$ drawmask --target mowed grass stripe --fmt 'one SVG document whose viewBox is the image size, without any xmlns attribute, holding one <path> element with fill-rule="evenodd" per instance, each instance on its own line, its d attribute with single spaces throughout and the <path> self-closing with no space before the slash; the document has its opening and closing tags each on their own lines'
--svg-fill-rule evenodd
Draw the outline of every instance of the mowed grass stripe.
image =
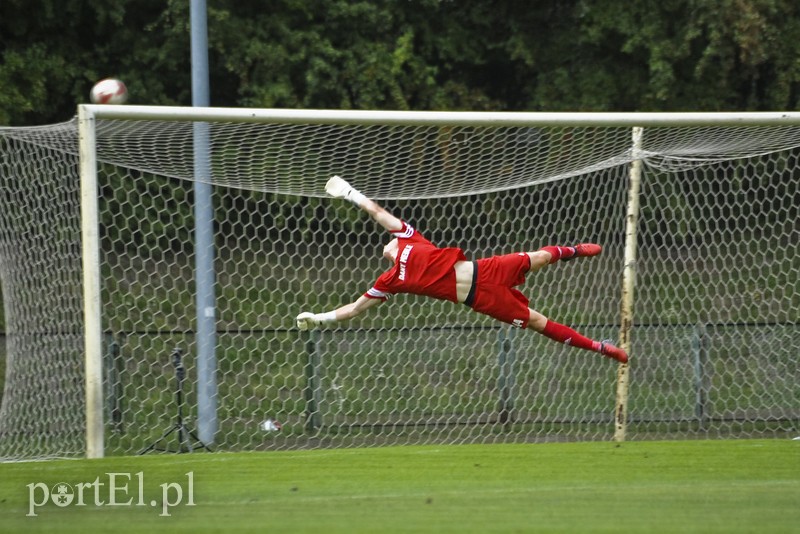
<svg viewBox="0 0 800 534">
<path fill-rule="evenodd" d="M 5 531 L 110 532 L 475 532 L 793 532 L 800 522 L 800 443 L 787 440 L 719 441 L 675 442 L 592 443 L 437 446 L 334 450 L 145 456 L 0 465 L 0 519 Z M 52 504 L 37 509 L 38 517 L 29 518 L 28 483 L 89 482 L 110 473 L 143 473 L 145 502 L 157 502 L 157 506 L 92 506 L 59 508 Z M 184 481 L 189 470 L 193 473 L 195 507 L 176 505 L 167 517 L 161 517 L 161 483 Z M 136 487 L 128 487 L 128 496 L 136 497 Z"/>
</svg>

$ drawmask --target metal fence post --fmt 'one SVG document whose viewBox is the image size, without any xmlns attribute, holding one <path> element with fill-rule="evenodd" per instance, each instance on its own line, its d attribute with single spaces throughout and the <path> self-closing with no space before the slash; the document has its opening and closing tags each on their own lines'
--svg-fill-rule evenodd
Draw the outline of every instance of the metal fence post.
<svg viewBox="0 0 800 534">
<path fill-rule="evenodd" d="M 106 336 L 105 367 L 106 371 L 105 375 L 106 393 L 108 408 L 108 412 L 115 431 L 119 433 L 123 431 L 122 421 L 123 399 L 122 376 L 124 372 L 124 363 L 121 356 L 121 346 L 109 332 Z"/>
<path fill-rule="evenodd" d="M 515 364 L 515 352 L 513 344 L 514 332 L 514 328 L 506 329 L 501 328 L 498 335 L 499 343 L 498 365 L 499 371 L 498 382 L 499 400 L 499 421 L 504 424 L 509 424 L 514 422 L 514 418 L 513 411 L 514 407 L 515 383 L 514 368 Z"/>
<path fill-rule="evenodd" d="M 701 429 L 705 429 L 708 415 L 707 410 L 706 374 L 707 358 L 707 341 L 706 326 L 701 323 L 696 326 L 692 340 L 692 349 L 694 357 L 694 366 L 695 374 L 694 378 L 695 394 L 695 414 Z"/>
<path fill-rule="evenodd" d="M 306 430 L 309 432 L 314 432 L 321 428 L 321 414 L 319 410 L 321 398 L 320 366 L 319 341 L 321 336 L 319 331 L 313 329 L 308 336 L 306 346 L 308 358 L 306 368 Z"/>
</svg>

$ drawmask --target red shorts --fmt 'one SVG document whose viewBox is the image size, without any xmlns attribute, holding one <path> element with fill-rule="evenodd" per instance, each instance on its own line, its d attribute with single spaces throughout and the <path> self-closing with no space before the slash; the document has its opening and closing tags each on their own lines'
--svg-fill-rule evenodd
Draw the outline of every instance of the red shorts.
<svg viewBox="0 0 800 534">
<path fill-rule="evenodd" d="M 521 328 L 525 328 L 529 320 L 529 299 L 514 287 L 524 282 L 526 273 L 530 270 L 530 257 L 525 253 L 516 253 L 482 259 L 473 262 L 476 270 L 473 279 L 473 287 L 467 300 L 466 304 L 476 311 Z"/>
</svg>

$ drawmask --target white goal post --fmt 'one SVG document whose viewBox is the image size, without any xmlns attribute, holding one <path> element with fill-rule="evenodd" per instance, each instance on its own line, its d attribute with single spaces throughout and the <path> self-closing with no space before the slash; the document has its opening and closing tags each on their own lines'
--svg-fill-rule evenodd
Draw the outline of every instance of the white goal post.
<svg viewBox="0 0 800 534">
<path fill-rule="evenodd" d="M 58 235 L 68 249 L 79 235 L 81 268 L 56 262 L 49 251 L 14 251 L 12 231 L 0 235 L 0 269 L 11 346 L 1 414 L 24 425 L 0 425 L 0 458 L 75 455 L 74 423 L 57 415 L 58 424 L 36 422 L 35 395 L 19 394 L 38 386 L 24 368 L 81 357 L 83 391 L 68 391 L 75 379 L 49 378 L 62 397 L 83 402 L 86 457 L 138 453 L 152 444 L 172 422 L 174 385 L 169 355 L 177 346 L 186 350 L 185 416 L 190 427 L 196 426 L 197 379 L 192 230 L 192 180 L 203 180 L 213 186 L 217 254 L 219 429 L 213 445 L 221 451 L 394 444 L 788 435 L 799 430 L 800 262 L 794 245 L 800 236 L 800 113 L 593 113 L 349 111 L 80 105 L 77 120 L 50 130 L 0 129 L 0 186 L 15 192 L 21 177 L 48 176 L 31 210 L 50 208 L 73 194 L 79 195 L 80 219 L 64 207 Z M 613 338 L 632 354 L 628 367 L 506 326 L 447 303 L 402 296 L 365 318 L 308 333 L 296 331 L 293 317 L 301 311 L 324 311 L 362 294 L 382 271 L 379 248 L 386 236 L 353 207 L 325 196 L 324 184 L 332 174 L 342 175 L 368 196 L 378 199 L 440 246 L 462 246 L 472 258 L 581 241 L 602 242 L 605 254 L 588 261 L 552 266 L 530 277 L 523 288 L 535 309 L 596 339 Z M 26 306 L 35 306 L 36 284 L 17 275 L 36 253 L 49 259 L 65 291 L 81 286 L 82 340 L 49 353 L 53 328 L 44 323 L 27 333 Z M 194 124 L 208 126 L 207 177 L 195 175 Z M 19 202 L 19 195 L 0 196 L 0 220 L 16 233 L 32 223 L 3 208 Z M 53 432 L 38 449 L 27 446 L 40 427 Z M 53 170 L 39 149 L 64 162 L 63 170 Z M 81 190 L 70 190 L 73 163 Z"/>
</svg>

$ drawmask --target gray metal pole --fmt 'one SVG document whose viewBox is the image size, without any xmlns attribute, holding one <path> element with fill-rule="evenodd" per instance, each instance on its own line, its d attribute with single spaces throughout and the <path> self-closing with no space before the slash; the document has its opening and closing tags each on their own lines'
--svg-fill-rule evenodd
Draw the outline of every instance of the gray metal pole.
<svg viewBox="0 0 800 534">
<path fill-rule="evenodd" d="M 210 146 L 209 125 L 205 123 L 194 123 L 194 140 L 195 248 L 196 262 L 195 266 L 197 329 L 197 368 L 198 438 L 206 445 L 212 444 L 218 427 L 217 414 L 216 350 L 216 319 L 212 188 L 208 181 L 210 177 Z M 210 102 L 209 87 L 207 27 L 207 11 L 206 0 L 191 0 L 192 105 L 196 107 L 208 107 Z"/>
</svg>

